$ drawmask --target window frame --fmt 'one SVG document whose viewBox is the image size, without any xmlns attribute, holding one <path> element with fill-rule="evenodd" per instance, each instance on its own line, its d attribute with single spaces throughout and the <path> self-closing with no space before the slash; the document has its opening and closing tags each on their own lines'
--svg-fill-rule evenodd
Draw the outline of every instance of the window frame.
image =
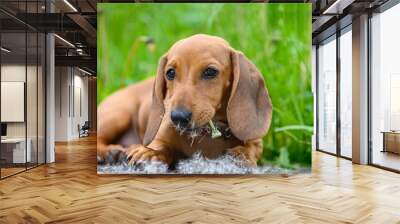
<svg viewBox="0 0 400 224">
<path fill-rule="evenodd" d="M 340 107 L 340 102 L 341 104 L 340 95 L 341 67 L 340 62 L 341 58 L 340 57 L 340 37 L 346 33 L 352 31 L 352 23 L 350 23 L 341 28 L 336 30 L 337 31 L 324 39 L 320 40 L 316 45 L 316 64 L 316 76 L 315 80 L 316 92 L 316 137 L 316 151 L 322 152 L 348 160 L 352 160 L 352 158 L 342 155 L 341 150 L 341 130 Z M 336 41 L 336 62 L 335 60 L 336 68 L 336 149 L 335 153 L 329 152 L 325 150 L 320 148 L 319 137 L 320 133 L 319 120 L 319 81 L 320 77 L 319 70 L 319 56 L 318 49 L 323 42 L 325 44 L 331 41 Z"/>
<path fill-rule="evenodd" d="M 395 6 L 397 6 L 400 2 L 399 0 L 388 0 L 383 4 L 378 7 L 368 11 L 368 28 L 367 32 L 368 46 L 368 52 L 367 56 L 368 66 L 367 72 L 368 86 L 368 94 L 367 98 L 368 106 L 367 114 L 368 120 L 368 149 L 368 165 L 379 168 L 385 170 L 397 173 L 400 173 L 400 170 L 399 170 L 382 165 L 373 162 L 373 146 L 372 115 L 373 117 L 372 108 L 372 96 L 373 92 L 372 83 L 372 53 L 373 55 L 372 46 L 373 37 L 372 32 L 372 20 L 375 14 L 381 14 Z"/>
</svg>

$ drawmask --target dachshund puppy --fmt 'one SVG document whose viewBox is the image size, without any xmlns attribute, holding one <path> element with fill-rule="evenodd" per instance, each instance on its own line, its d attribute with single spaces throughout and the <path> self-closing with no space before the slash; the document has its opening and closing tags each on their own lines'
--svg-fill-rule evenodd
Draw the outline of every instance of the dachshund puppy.
<svg viewBox="0 0 400 224">
<path fill-rule="evenodd" d="M 272 104 L 262 76 L 256 67 L 240 52 L 235 50 L 222 38 L 202 34 L 198 34 L 176 42 L 160 60 L 156 77 L 127 87 L 116 92 L 104 100 L 98 107 L 98 161 L 109 161 L 118 160 L 121 155 L 126 155 L 131 165 L 147 161 L 160 161 L 169 165 L 173 164 L 180 159 L 189 157 L 199 150 L 206 158 L 215 158 L 226 153 L 242 158 L 248 166 L 255 166 L 262 153 L 262 138 L 267 132 L 271 123 L 272 111 Z M 216 128 L 221 132 L 221 136 L 216 138 L 212 135 Z M 214 128 L 210 127 L 210 123 L 214 124 Z"/>
</svg>

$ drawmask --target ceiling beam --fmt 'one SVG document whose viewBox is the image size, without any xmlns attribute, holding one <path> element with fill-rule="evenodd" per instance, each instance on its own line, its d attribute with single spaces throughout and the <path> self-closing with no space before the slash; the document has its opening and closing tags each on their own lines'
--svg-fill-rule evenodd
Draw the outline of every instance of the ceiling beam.
<svg viewBox="0 0 400 224">
<path fill-rule="evenodd" d="M 356 0 L 337 0 L 331 3 L 327 8 L 323 10 L 322 14 L 342 14 L 344 10 L 345 9 L 355 1 Z"/>
<path fill-rule="evenodd" d="M 95 28 L 88 22 L 86 18 L 79 14 L 68 14 L 67 16 L 72 20 L 79 26 L 81 27 L 83 31 L 87 34 L 89 38 L 86 38 L 86 40 L 91 46 L 95 46 L 96 44 L 96 28 Z"/>
<path fill-rule="evenodd" d="M 85 67 L 89 68 L 93 71 L 96 71 L 97 65 L 97 59 L 93 57 L 89 56 L 55 56 L 55 65 L 58 66 L 70 66 Z"/>
</svg>

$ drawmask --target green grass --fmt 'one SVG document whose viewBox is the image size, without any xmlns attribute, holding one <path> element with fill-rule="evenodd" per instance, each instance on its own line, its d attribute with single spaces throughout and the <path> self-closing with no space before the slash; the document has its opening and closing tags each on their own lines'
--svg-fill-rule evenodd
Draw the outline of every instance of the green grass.
<svg viewBox="0 0 400 224">
<path fill-rule="evenodd" d="M 178 40 L 197 33 L 203 33 L 220 36 L 225 39 L 235 48 L 245 53 L 250 60 L 257 66 L 264 76 L 274 107 L 272 123 L 269 133 L 264 138 L 264 151 L 260 164 L 271 163 L 290 168 L 311 165 L 311 142 L 313 119 L 313 97 L 311 89 L 311 4 L 263 4 L 259 3 L 245 4 L 147 4 L 98 4 L 99 13 L 98 18 L 98 103 L 117 89 L 142 80 L 155 74 L 159 57 L 168 50 L 171 45 Z M 149 38 L 154 40 L 154 44 L 145 44 Z"/>
</svg>

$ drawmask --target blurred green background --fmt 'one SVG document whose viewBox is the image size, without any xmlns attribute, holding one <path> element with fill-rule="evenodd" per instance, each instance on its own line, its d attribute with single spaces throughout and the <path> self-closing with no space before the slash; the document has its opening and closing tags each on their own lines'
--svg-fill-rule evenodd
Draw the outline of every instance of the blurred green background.
<svg viewBox="0 0 400 224">
<path fill-rule="evenodd" d="M 248 58 L 257 66 L 264 76 L 274 107 L 272 124 L 268 134 L 264 138 L 264 146 L 263 157 L 258 163 L 263 164 L 273 164 L 288 168 L 305 167 L 311 166 L 311 138 L 313 130 L 313 97 L 311 89 L 311 4 L 271 4 L 255 3 L 231 4 L 151 4 L 147 3 L 125 4 L 104 4 L 98 4 L 98 32 L 97 36 L 98 56 L 98 103 L 115 91 L 120 88 L 155 75 L 159 57 L 167 51 L 172 44 L 178 40 L 197 33 L 203 33 L 219 36 L 228 41 L 232 47 L 245 53 Z"/>
</svg>

